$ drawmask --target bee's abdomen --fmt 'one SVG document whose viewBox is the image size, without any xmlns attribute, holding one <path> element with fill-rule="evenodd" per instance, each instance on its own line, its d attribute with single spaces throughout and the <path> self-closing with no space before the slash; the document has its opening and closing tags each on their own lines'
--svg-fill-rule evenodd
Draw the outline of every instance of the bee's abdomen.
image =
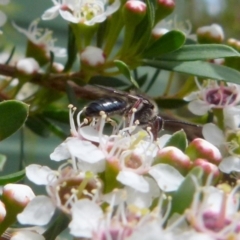
<svg viewBox="0 0 240 240">
<path fill-rule="evenodd" d="M 127 106 L 127 102 L 123 99 L 114 97 L 106 97 L 92 102 L 86 107 L 85 111 L 85 115 L 90 117 L 99 116 L 99 113 L 102 111 L 109 115 L 113 115 L 112 114 L 124 112 Z"/>
</svg>

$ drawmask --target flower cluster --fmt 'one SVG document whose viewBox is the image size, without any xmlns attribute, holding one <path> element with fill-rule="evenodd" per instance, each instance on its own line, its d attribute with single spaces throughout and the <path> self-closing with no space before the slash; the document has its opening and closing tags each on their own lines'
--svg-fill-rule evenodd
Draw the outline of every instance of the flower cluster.
<svg viewBox="0 0 240 240">
<path fill-rule="evenodd" d="M 175 206 L 173 192 L 180 194 L 183 186 L 192 180 L 197 189 L 199 185 L 193 173 L 199 168 L 204 176 L 208 187 L 209 182 L 214 181 L 220 177 L 218 166 L 222 158 L 218 149 L 203 139 L 194 139 L 186 148 L 181 150 L 175 146 L 168 145 L 178 134 L 182 135 L 183 130 L 172 135 L 164 135 L 160 138 L 154 139 L 150 128 L 143 129 L 135 120 L 135 110 L 131 114 L 128 120 L 124 119 L 118 124 L 109 119 L 105 112 L 100 112 L 99 117 L 85 118 L 81 121 L 85 108 L 76 115 L 76 108 L 70 105 L 69 110 L 71 136 L 57 147 L 50 156 L 51 160 L 62 163 L 57 170 L 53 170 L 48 167 L 35 164 L 26 167 L 26 176 L 37 185 L 46 185 L 48 196 L 40 195 L 33 198 L 22 213 L 18 214 L 18 221 L 23 224 L 28 224 L 44 226 L 51 220 L 56 208 L 60 209 L 63 213 L 70 217 L 69 229 L 71 234 L 76 237 L 95 239 L 138 239 L 140 235 L 142 239 L 148 239 L 160 234 L 168 239 L 173 239 L 178 235 L 183 223 L 188 225 L 187 229 L 178 237 L 191 239 L 195 237 L 207 236 L 207 230 L 196 226 L 198 220 L 192 219 L 199 216 L 194 213 L 197 204 L 203 204 L 200 199 L 201 191 L 197 192 L 191 209 L 172 222 L 172 210 Z M 105 131 L 109 123 L 113 126 L 111 135 L 106 134 Z M 199 219 L 207 225 L 208 219 L 201 215 Z"/>
</svg>

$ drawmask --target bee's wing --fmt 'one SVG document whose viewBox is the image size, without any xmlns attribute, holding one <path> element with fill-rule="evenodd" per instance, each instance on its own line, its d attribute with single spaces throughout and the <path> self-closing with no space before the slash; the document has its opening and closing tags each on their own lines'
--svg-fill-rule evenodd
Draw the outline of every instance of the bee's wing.
<svg viewBox="0 0 240 240">
<path fill-rule="evenodd" d="M 107 93 L 111 95 L 123 97 L 133 101 L 135 101 L 139 100 L 140 97 L 136 95 L 132 94 L 119 90 L 114 89 L 114 88 L 102 86 L 103 85 L 93 85 L 95 86 L 104 92 L 105 92 L 105 97 Z"/>
</svg>

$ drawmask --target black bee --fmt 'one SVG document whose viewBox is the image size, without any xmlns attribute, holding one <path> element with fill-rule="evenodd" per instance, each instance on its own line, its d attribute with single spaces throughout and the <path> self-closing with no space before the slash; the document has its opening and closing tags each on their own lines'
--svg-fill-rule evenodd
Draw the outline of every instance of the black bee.
<svg viewBox="0 0 240 240">
<path fill-rule="evenodd" d="M 120 115 L 125 116 L 129 124 L 132 114 L 134 114 L 134 118 L 133 122 L 137 121 L 140 126 L 146 127 L 150 127 L 155 140 L 160 130 L 164 129 L 164 122 L 172 122 L 198 127 L 197 125 L 176 120 L 164 119 L 158 115 L 158 108 L 155 102 L 143 95 L 125 92 L 111 88 L 100 86 L 96 86 L 106 92 L 106 96 L 100 98 L 89 103 L 86 107 L 84 112 L 86 117 L 90 118 L 94 117 L 98 117 L 101 111 L 106 112 L 107 116 Z"/>
</svg>

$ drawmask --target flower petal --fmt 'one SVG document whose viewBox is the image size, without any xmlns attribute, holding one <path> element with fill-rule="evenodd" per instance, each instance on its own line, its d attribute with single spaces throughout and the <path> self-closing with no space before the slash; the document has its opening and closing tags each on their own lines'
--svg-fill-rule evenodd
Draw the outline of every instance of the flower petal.
<svg viewBox="0 0 240 240">
<path fill-rule="evenodd" d="M 136 190 L 140 191 L 141 192 L 148 192 L 149 190 L 149 186 L 148 182 L 144 179 L 144 177 L 133 172 L 127 171 L 120 171 L 117 177 L 117 180 L 123 184 L 131 187 Z"/>
<path fill-rule="evenodd" d="M 225 173 L 236 172 L 240 172 L 240 158 L 235 156 L 231 156 L 224 158 L 219 165 L 219 169 L 223 172 Z"/>
<path fill-rule="evenodd" d="M 78 130 L 80 135 L 85 139 L 90 141 L 99 143 L 100 142 L 99 135 L 98 131 L 91 126 L 86 126 L 79 128 L 79 130 Z"/>
<path fill-rule="evenodd" d="M 70 154 L 75 157 L 78 158 L 83 161 L 90 163 L 95 163 L 97 162 L 105 159 L 105 156 L 102 151 L 95 146 L 95 145 L 90 142 L 82 140 L 75 138 L 70 139 L 72 140 L 67 141 L 67 144 Z"/>
<path fill-rule="evenodd" d="M 16 233 L 13 233 L 13 237 L 12 235 L 11 240 L 33 240 L 31 239 L 38 240 L 45 240 L 45 238 L 41 235 L 35 232 L 23 230 L 19 230 L 21 231 L 17 231 Z"/>
<path fill-rule="evenodd" d="M 203 126 L 202 133 L 205 139 L 216 146 L 218 146 L 224 143 L 225 142 L 225 138 L 222 131 L 214 124 L 212 123 L 208 123 Z"/>
<path fill-rule="evenodd" d="M 206 114 L 207 112 L 210 108 L 208 104 L 207 104 L 203 101 L 199 100 L 195 100 L 195 101 L 190 102 L 188 106 L 188 108 L 193 114 L 201 116 L 202 115 Z"/>
<path fill-rule="evenodd" d="M 57 176 L 53 175 L 53 171 L 48 167 L 47 166 L 43 166 L 36 164 L 32 164 L 26 167 L 26 176 L 27 176 L 29 180 L 38 185 L 45 185 L 49 184 L 49 182 L 56 179 L 56 177 Z"/>
<path fill-rule="evenodd" d="M 48 197 L 44 196 L 37 196 L 29 203 L 23 211 L 22 213 L 18 214 L 17 218 L 20 223 L 22 224 L 41 225 L 39 226 L 45 225 L 49 222 L 53 215 L 55 210 L 55 207 L 52 201 Z"/>
<path fill-rule="evenodd" d="M 81 20 L 73 16 L 73 14 L 72 14 L 68 11 L 63 10 L 59 10 L 59 12 L 63 19 L 67 20 L 67 21 L 75 23 L 79 23 L 80 21 Z"/>
<path fill-rule="evenodd" d="M 60 161 L 65 160 L 71 157 L 71 156 L 67 147 L 66 141 L 68 140 L 67 138 L 67 140 L 59 145 L 59 146 L 54 149 L 54 152 L 50 154 L 50 159 L 56 161 Z"/>
<path fill-rule="evenodd" d="M 71 210 L 72 212 L 72 220 L 69 225 L 70 231 L 71 234 L 76 237 L 89 238 L 93 237 L 92 236 L 93 231 L 97 231 L 96 230 L 99 225 L 99 220 L 103 217 L 103 213 L 101 208 L 95 203 L 87 199 L 83 199 L 78 201 L 73 205 Z"/>
<path fill-rule="evenodd" d="M 177 190 L 179 186 L 180 186 L 184 179 L 184 178 L 176 169 L 171 166 L 167 164 L 156 164 L 158 165 L 154 165 L 149 172 L 149 173 L 157 182 L 157 183 L 161 190 L 168 192 Z"/>
<path fill-rule="evenodd" d="M 61 6 L 59 5 L 55 6 L 54 6 L 47 10 L 43 13 L 42 18 L 44 20 L 50 20 L 56 18 L 59 13 L 59 10 Z"/>
</svg>

